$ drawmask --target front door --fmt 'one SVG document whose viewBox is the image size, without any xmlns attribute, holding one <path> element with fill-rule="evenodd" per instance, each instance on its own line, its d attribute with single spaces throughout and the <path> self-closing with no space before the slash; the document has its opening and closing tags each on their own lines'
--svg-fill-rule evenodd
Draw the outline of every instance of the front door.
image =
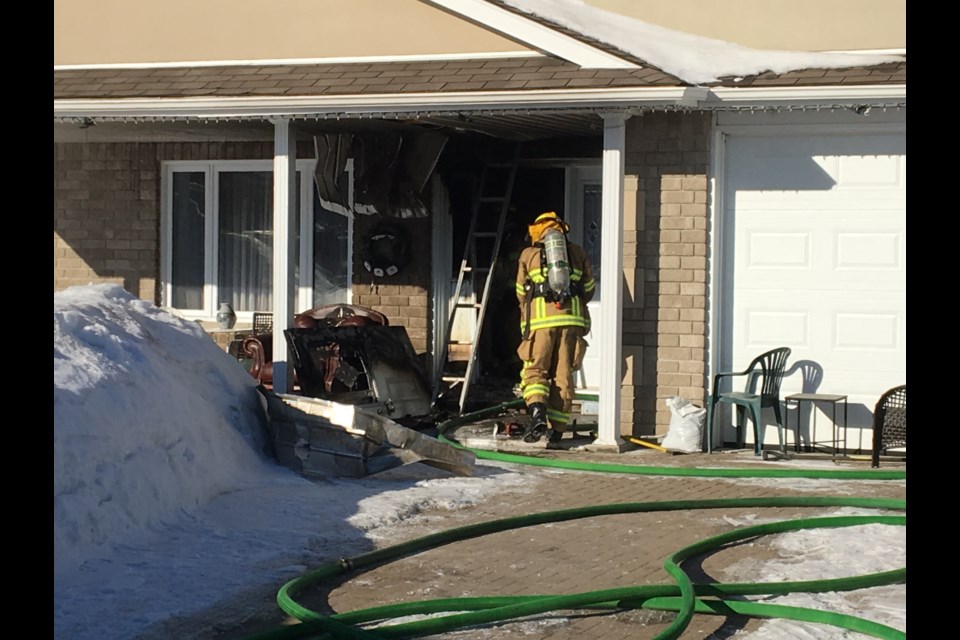
<svg viewBox="0 0 960 640">
<path fill-rule="evenodd" d="M 571 227 L 570 236 L 572 241 L 582 245 L 586 251 L 592 265 L 597 286 L 594 296 L 588 307 L 594 329 L 585 337 L 589 344 L 582 368 L 576 380 L 578 390 L 597 392 L 599 388 L 600 360 L 599 343 L 596 329 L 601 311 L 600 289 L 601 191 L 602 168 L 599 164 L 594 166 L 572 167 L 568 170 L 566 218 Z"/>
</svg>

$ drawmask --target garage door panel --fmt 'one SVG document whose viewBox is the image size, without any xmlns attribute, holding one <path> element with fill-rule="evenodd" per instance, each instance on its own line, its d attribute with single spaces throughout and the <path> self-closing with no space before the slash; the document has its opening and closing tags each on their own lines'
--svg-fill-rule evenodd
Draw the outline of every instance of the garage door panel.
<svg viewBox="0 0 960 640">
<path fill-rule="evenodd" d="M 755 355 L 767 350 L 787 345 L 809 346 L 810 326 L 810 316 L 807 312 L 795 311 L 793 305 L 785 305 L 779 309 L 771 308 L 761 302 L 757 307 L 752 309 L 746 303 L 743 315 L 743 345 Z M 748 360 L 744 360 L 743 367 L 747 364 Z"/>
<path fill-rule="evenodd" d="M 742 370 L 757 353 L 787 345 L 792 351 L 788 366 L 805 362 L 819 370 L 820 381 L 816 391 L 857 395 L 860 402 L 875 401 L 880 392 L 905 380 L 905 316 L 895 299 L 884 301 L 867 296 L 858 301 L 838 293 L 816 306 L 806 302 L 807 311 L 798 310 L 800 303 L 794 297 L 777 290 L 742 297 L 737 303 L 740 318 L 731 341 L 742 350 L 732 366 L 733 370 Z M 814 390 L 803 386 L 803 374 L 796 370 L 784 385 L 783 394 Z"/>
<path fill-rule="evenodd" d="M 793 370 L 784 383 L 783 394 L 808 391 L 815 381 L 803 369 L 818 371 L 818 392 L 846 394 L 866 428 L 873 405 L 883 391 L 906 380 L 906 171 L 905 136 L 902 132 L 849 135 L 839 130 L 837 135 L 729 135 L 726 144 L 722 231 L 725 272 L 720 275 L 723 304 L 718 349 L 722 370 L 742 370 L 758 353 L 780 346 L 790 346 Z M 776 443 L 776 433 L 769 429 L 765 443 Z"/>
<path fill-rule="evenodd" d="M 899 329 L 901 318 L 899 314 L 888 312 L 858 313 L 837 311 L 834 315 L 834 347 L 838 349 L 861 350 L 872 352 L 886 352 L 885 356 L 897 355 L 900 346 Z"/>
<path fill-rule="evenodd" d="M 866 275 L 872 273 L 902 274 L 902 235 L 895 231 L 875 230 L 877 231 L 837 231 L 836 236 L 836 251 L 835 260 L 837 271 L 865 271 L 864 275 L 857 272 L 856 276 Z"/>
<path fill-rule="evenodd" d="M 738 216 L 734 252 L 735 271 L 740 274 L 749 273 L 750 277 L 739 279 L 738 287 L 772 287 L 807 288 L 814 283 L 816 288 L 841 289 L 868 287 L 873 290 L 905 290 L 905 235 L 901 214 L 851 216 L 835 210 L 825 215 L 800 215 L 780 211 L 775 214 L 751 214 Z"/>
<path fill-rule="evenodd" d="M 887 305 L 882 300 L 872 299 L 858 301 L 840 292 L 817 294 L 817 301 L 793 295 L 787 297 L 781 292 L 770 291 L 766 293 L 761 291 L 751 296 L 744 294 L 736 304 L 741 321 L 738 325 L 741 329 L 740 337 L 744 348 L 752 350 L 778 346 L 809 347 L 817 343 L 832 349 L 883 351 L 885 356 L 898 355 L 902 347 L 902 327 L 905 322 L 905 313 L 897 307 L 897 301 L 891 299 Z"/>
<path fill-rule="evenodd" d="M 861 156 L 835 157 L 831 158 L 836 164 L 835 176 L 838 184 L 844 188 L 853 189 L 867 187 L 874 188 L 884 186 L 898 188 L 902 186 L 902 175 L 900 159 L 898 157 L 865 155 Z"/>
<path fill-rule="evenodd" d="M 755 191 L 736 195 L 727 200 L 727 207 L 735 207 L 738 213 L 747 214 L 752 212 L 761 213 L 772 213 L 771 206 L 776 206 L 775 213 L 808 211 L 813 215 L 818 213 L 825 214 L 833 212 L 839 205 L 848 210 L 853 209 L 858 216 L 866 216 L 871 211 L 877 212 L 902 210 L 906 201 L 899 193 L 875 191 L 856 193 L 850 191 L 820 192 L 792 192 L 777 191 L 771 192 Z"/>
<path fill-rule="evenodd" d="M 752 270 L 783 270 L 796 271 L 797 269 L 808 270 L 812 268 L 811 259 L 811 232 L 807 231 L 785 232 L 773 232 L 759 229 L 754 231 L 746 230 L 744 234 L 746 242 L 744 257 L 744 268 Z"/>
<path fill-rule="evenodd" d="M 827 189 L 885 185 L 896 187 L 902 186 L 905 175 L 906 141 L 902 134 L 885 135 L 807 136 L 780 137 L 776 136 L 730 138 L 727 144 L 728 155 L 732 157 L 750 157 L 750 165 L 736 164 L 728 168 L 729 179 L 745 190 L 806 190 L 821 191 Z M 790 145 L 783 145 L 788 138 Z"/>
</svg>

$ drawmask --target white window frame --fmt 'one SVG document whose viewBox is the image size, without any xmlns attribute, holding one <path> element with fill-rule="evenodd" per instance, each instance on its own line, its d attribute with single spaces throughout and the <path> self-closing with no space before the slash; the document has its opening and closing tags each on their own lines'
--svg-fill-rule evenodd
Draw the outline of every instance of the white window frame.
<svg viewBox="0 0 960 640">
<path fill-rule="evenodd" d="M 166 161 L 162 163 L 161 220 L 161 305 L 168 309 L 172 297 L 173 173 L 202 172 L 205 177 L 205 225 L 203 309 L 173 309 L 177 314 L 189 320 L 214 321 L 219 304 L 216 259 L 218 249 L 219 206 L 217 193 L 218 175 L 223 172 L 273 172 L 273 160 L 255 160 Z M 296 303 L 299 310 L 313 307 L 313 234 L 315 189 L 314 185 L 315 159 L 303 159 L 296 162 L 300 183 L 298 196 L 301 214 L 299 224 L 299 271 L 301 278 L 296 295 Z M 352 299 L 353 220 L 351 216 L 347 216 L 348 230 L 348 281 L 348 300 Z M 253 311 L 237 311 L 238 322 L 251 323 Z"/>
</svg>

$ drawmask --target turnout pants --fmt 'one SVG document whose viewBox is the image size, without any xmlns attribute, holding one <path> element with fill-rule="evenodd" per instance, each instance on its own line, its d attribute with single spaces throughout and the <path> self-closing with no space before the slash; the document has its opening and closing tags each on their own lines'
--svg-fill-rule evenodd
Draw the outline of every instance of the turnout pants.
<svg viewBox="0 0 960 640">
<path fill-rule="evenodd" d="M 580 366 L 585 345 L 583 328 L 574 325 L 533 330 L 528 339 L 521 342 L 518 354 L 523 362 L 521 374 L 521 387 L 525 404 L 529 406 L 538 402 L 546 404 L 550 427 L 557 431 L 563 431 L 570 419 L 570 412 L 575 393 L 574 373 Z"/>
</svg>

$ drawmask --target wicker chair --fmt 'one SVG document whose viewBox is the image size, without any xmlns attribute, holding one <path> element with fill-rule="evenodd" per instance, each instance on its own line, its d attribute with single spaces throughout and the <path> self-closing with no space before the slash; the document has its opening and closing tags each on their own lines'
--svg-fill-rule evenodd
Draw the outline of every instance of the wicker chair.
<svg viewBox="0 0 960 640">
<path fill-rule="evenodd" d="M 875 407 L 873 421 L 872 467 L 879 467 L 881 453 L 885 454 L 894 449 L 902 449 L 902 456 L 906 458 L 906 385 L 901 385 L 890 389 L 882 394 Z"/>
</svg>

